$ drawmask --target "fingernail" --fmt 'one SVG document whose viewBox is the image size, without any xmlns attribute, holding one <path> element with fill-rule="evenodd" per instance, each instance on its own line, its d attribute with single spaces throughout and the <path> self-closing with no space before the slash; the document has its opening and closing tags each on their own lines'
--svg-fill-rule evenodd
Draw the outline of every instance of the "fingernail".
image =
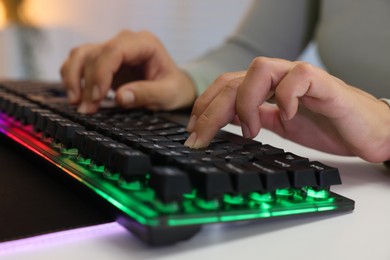
<svg viewBox="0 0 390 260">
<path fill-rule="evenodd" d="M 88 107 L 89 109 L 88 103 L 84 102 L 82 102 L 78 108 L 77 110 L 79 114 L 80 113 L 84 114 L 88 113 Z"/>
<path fill-rule="evenodd" d="M 250 131 L 248 127 L 245 123 L 241 122 L 242 133 L 244 138 L 251 138 L 251 136 Z"/>
<path fill-rule="evenodd" d="M 187 130 L 188 132 L 192 132 L 193 129 L 197 119 L 197 116 L 196 115 L 192 115 L 190 118 L 190 119 L 187 125 Z"/>
<path fill-rule="evenodd" d="M 92 100 L 95 101 L 99 101 L 101 96 L 100 90 L 98 86 L 94 86 L 92 92 Z"/>
<path fill-rule="evenodd" d="M 122 93 L 122 100 L 124 104 L 122 105 L 128 105 L 134 103 L 135 99 L 134 93 L 130 91 L 125 91 L 127 92 Z"/>
<path fill-rule="evenodd" d="M 196 141 L 197 137 L 197 136 L 196 132 L 192 132 L 184 144 L 184 146 L 186 146 L 192 148 L 193 148 L 194 145 Z"/>
</svg>

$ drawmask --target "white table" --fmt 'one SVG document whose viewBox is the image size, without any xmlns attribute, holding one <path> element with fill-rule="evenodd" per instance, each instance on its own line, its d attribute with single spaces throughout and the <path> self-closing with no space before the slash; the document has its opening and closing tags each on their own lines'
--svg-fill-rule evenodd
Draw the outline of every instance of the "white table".
<svg viewBox="0 0 390 260">
<path fill-rule="evenodd" d="M 145 245 L 119 225 L 114 223 L 56 233 L 0 244 L 0 259 L 4 260 L 61 259 L 71 260 L 82 259 L 176 259 L 180 260 L 187 259 L 304 259 L 349 259 L 380 260 L 390 259 L 390 171 L 380 164 L 371 164 L 355 158 L 335 156 L 308 149 L 283 139 L 267 131 L 263 130 L 256 139 L 283 149 L 340 168 L 343 185 L 332 187 L 335 192 L 352 199 L 356 201 L 355 210 L 351 213 L 341 213 L 317 216 L 298 216 L 294 217 L 264 220 L 260 222 L 228 225 L 210 225 L 206 226 L 190 240 L 169 247 L 151 248 Z M 233 132 L 240 133 L 239 128 L 229 125 L 226 129 Z"/>
</svg>

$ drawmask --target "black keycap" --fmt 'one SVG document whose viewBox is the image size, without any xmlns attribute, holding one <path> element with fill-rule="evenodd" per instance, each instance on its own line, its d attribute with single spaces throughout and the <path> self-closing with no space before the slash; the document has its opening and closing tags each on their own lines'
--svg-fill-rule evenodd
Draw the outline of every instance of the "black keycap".
<svg viewBox="0 0 390 260">
<path fill-rule="evenodd" d="M 97 150 L 94 158 L 92 158 L 96 164 L 101 165 L 111 165 L 112 159 L 112 155 L 115 151 L 120 150 L 129 149 L 129 147 L 121 143 L 120 143 L 113 141 L 103 141 L 99 143 L 98 144 L 96 150 L 97 148 Z"/>
<path fill-rule="evenodd" d="M 300 164 L 304 164 L 309 162 L 308 158 L 302 157 L 289 152 L 285 153 L 272 156 L 262 157 L 264 156 L 255 156 L 255 159 L 262 160 L 266 160 L 270 162 L 270 161 L 281 164 L 294 164 L 292 165 Z"/>
<path fill-rule="evenodd" d="M 145 154 L 140 151 L 135 150 L 131 149 L 121 149 L 113 152 L 111 164 L 108 167 L 112 173 L 120 173 L 121 177 L 125 180 L 129 182 L 136 180 L 143 177 L 148 173 L 150 173 L 151 169 L 151 161 L 148 155 Z"/>
<path fill-rule="evenodd" d="M 51 111 L 46 109 L 40 108 L 33 108 L 29 111 L 28 116 L 27 124 L 35 125 L 37 118 L 38 114 L 45 113 L 51 113 Z"/>
<path fill-rule="evenodd" d="M 163 136 L 149 135 L 151 136 L 145 136 L 146 139 L 151 141 L 152 142 L 158 143 L 161 142 L 166 142 L 170 140 L 167 137 Z"/>
<path fill-rule="evenodd" d="M 64 121 L 66 122 L 58 122 L 56 129 L 56 132 L 54 138 L 58 141 L 62 143 L 66 148 L 71 148 L 75 134 L 76 131 L 85 131 L 84 127 L 76 123 L 70 122 Z"/>
<path fill-rule="evenodd" d="M 234 163 L 221 163 L 215 165 L 223 171 L 229 173 L 232 181 L 233 188 L 235 192 L 244 194 L 250 192 L 260 191 L 264 190 L 263 186 L 261 182 L 259 174 L 255 170 L 246 168 L 240 164 Z"/>
<path fill-rule="evenodd" d="M 125 137 L 123 142 L 133 148 L 137 148 L 136 149 L 140 148 L 141 143 L 152 143 L 151 141 L 145 138 L 136 136 L 127 136 L 129 137 Z"/>
<path fill-rule="evenodd" d="M 173 128 L 163 129 L 154 131 L 155 134 L 158 135 L 166 136 L 173 135 L 182 134 L 187 133 L 186 129 L 183 127 L 175 127 Z"/>
<path fill-rule="evenodd" d="M 72 147 L 78 149 L 79 154 L 83 155 L 83 157 L 86 153 L 85 152 L 85 147 L 86 137 L 91 136 L 95 136 L 100 135 L 96 132 L 92 131 L 76 130 L 74 133 L 74 138 L 72 143 Z"/>
<path fill-rule="evenodd" d="M 205 148 L 197 149 L 197 151 L 201 151 L 208 155 L 218 156 L 220 154 L 226 153 L 226 150 L 220 149 L 216 149 L 208 147 Z"/>
<path fill-rule="evenodd" d="M 176 158 L 181 157 L 185 157 L 187 156 L 183 154 L 174 150 L 164 149 L 156 149 L 158 150 L 154 150 L 152 154 L 151 152 L 151 157 L 154 164 L 159 165 L 165 165 L 170 163 Z"/>
<path fill-rule="evenodd" d="M 114 126 L 108 134 L 108 136 L 115 140 L 122 142 L 123 142 L 126 132 L 125 131 L 115 127 Z"/>
<path fill-rule="evenodd" d="M 167 141 L 165 142 L 159 142 L 159 145 L 161 145 L 169 149 L 183 148 L 187 148 L 182 144 L 177 142 Z"/>
<path fill-rule="evenodd" d="M 232 162 L 247 162 L 249 161 L 247 156 L 246 155 L 231 153 L 225 153 L 217 155 L 218 158 L 221 158 L 225 160 L 225 161 Z"/>
<path fill-rule="evenodd" d="M 260 161 L 265 162 L 275 167 L 286 170 L 288 174 L 291 186 L 297 188 L 307 186 L 316 186 L 317 184 L 315 173 L 313 168 L 306 167 L 305 165 L 299 164 L 292 164 L 303 159 L 298 158 L 296 161 L 293 159 L 286 159 L 286 156 L 279 157 L 277 156 L 265 156 L 260 158 L 259 157 Z"/>
<path fill-rule="evenodd" d="M 186 156 L 181 156 L 177 157 L 178 156 L 171 158 L 173 159 L 172 164 L 186 171 L 187 171 L 196 165 L 199 166 L 203 165 L 202 164 L 202 162 L 201 162 L 195 158 L 191 158 Z"/>
<path fill-rule="evenodd" d="M 15 118 L 19 120 L 24 124 L 27 124 L 29 115 L 31 113 L 31 109 L 37 109 L 38 107 L 37 105 L 29 102 L 25 102 L 27 103 L 22 104 L 16 109 L 15 114 Z"/>
<path fill-rule="evenodd" d="M 132 131 L 132 135 L 133 134 L 137 136 L 144 137 L 146 138 L 150 136 L 154 136 L 155 134 L 153 132 L 145 130 L 135 130 L 137 131 Z"/>
<path fill-rule="evenodd" d="M 46 122 L 46 126 L 43 132 L 45 135 L 51 137 L 55 137 L 56 132 L 58 124 L 61 122 L 64 123 L 70 123 L 70 121 L 69 120 L 62 117 L 47 117 Z"/>
<path fill-rule="evenodd" d="M 267 155 L 267 152 L 266 152 L 262 150 L 259 147 L 255 148 L 251 147 L 249 148 L 245 148 L 238 150 L 234 151 L 234 154 L 236 154 L 244 156 L 249 160 L 253 160 L 256 156 L 262 156 Z M 283 150 L 281 150 L 280 153 L 283 153 Z M 276 152 L 275 150 L 274 152 Z"/>
<path fill-rule="evenodd" d="M 199 156 L 193 156 L 193 157 L 198 159 L 201 162 L 207 164 L 209 164 L 222 163 L 226 161 L 222 158 L 216 157 L 218 156 L 206 155 L 203 155 Z"/>
<path fill-rule="evenodd" d="M 206 156 L 208 155 L 204 153 L 204 151 L 196 149 L 192 149 L 184 146 L 176 148 L 173 149 L 173 150 L 180 153 L 184 154 L 188 156 Z"/>
<path fill-rule="evenodd" d="M 253 162 L 245 164 L 246 167 L 253 170 L 257 171 L 261 179 L 263 186 L 266 192 L 273 191 L 276 189 L 286 188 L 290 188 L 291 186 L 289 180 L 287 171 L 273 166 L 266 163 L 259 161 L 255 161 L 257 162 Z"/>
<path fill-rule="evenodd" d="M 244 147 L 242 146 L 237 144 L 231 143 L 225 142 L 227 143 L 221 143 L 211 144 L 210 147 L 212 147 L 214 149 L 219 149 L 226 150 L 228 152 L 232 152 L 236 150 L 242 149 Z"/>
<path fill-rule="evenodd" d="M 59 118 L 59 115 L 55 114 L 54 114 L 51 112 L 39 112 L 35 114 L 35 120 L 33 124 L 34 131 L 39 132 L 43 132 L 46 127 L 47 119 L 48 117 Z"/>
<path fill-rule="evenodd" d="M 177 142 L 183 143 L 187 140 L 188 136 L 188 133 L 182 133 L 184 134 L 173 135 L 167 136 L 168 139 L 172 141 Z"/>
<path fill-rule="evenodd" d="M 192 189 L 189 179 L 186 173 L 174 167 L 153 167 L 151 176 L 149 182 L 150 187 L 155 190 L 157 197 L 162 201 L 166 203 L 173 202 L 180 202 L 183 198 L 183 194 L 187 193 L 191 193 Z"/>
<path fill-rule="evenodd" d="M 245 149 L 256 150 L 257 150 L 258 153 L 260 153 L 260 155 L 272 155 L 283 154 L 284 152 L 284 150 L 279 148 L 274 147 L 270 145 L 249 145 L 251 146 L 246 146 Z"/>
<path fill-rule="evenodd" d="M 227 142 L 236 144 L 237 145 L 244 146 L 242 147 L 253 145 L 257 145 L 261 144 L 260 142 L 250 139 L 243 138 L 240 136 L 231 134 L 231 133 L 221 131 L 219 132 L 218 132 L 215 138 L 212 143 L 215 143 L 215 141 Z"/>
<path fill-rule="evenodd" d="M 328 166 L 317 161 L 315 161 L 308 163 L 307 166 L 313 169 L 314 169 L 317 181 L 318 186 L 323 187 L 329 187 L 327 186 L 342 184 L 338 169 Z"/>
<path fill-rule="evenodd" d="M 91 136 L 86 136 L 85 138 L 85 142 L 84 147 L 82 151 L 83 156 L 93 159 L 96 157 L 97 149 L 99 143 L 104 142 L 112 142 L 113 140 L 107 137 L 105 137 L 101 135 L 93 135 Z"/>
<path fill-rule="evenodd" d="M 193 185 L 196 189 L 199 196 L 207 200 L 216 199 L 221 198 L 224 193 L 229 193 L 233 191 L 232 185 L 229 174 L 220 170 L 217 167 L 204 165 L 205 166 L 195 166 L 190 169 L 190 178 Z"/>
</svg>

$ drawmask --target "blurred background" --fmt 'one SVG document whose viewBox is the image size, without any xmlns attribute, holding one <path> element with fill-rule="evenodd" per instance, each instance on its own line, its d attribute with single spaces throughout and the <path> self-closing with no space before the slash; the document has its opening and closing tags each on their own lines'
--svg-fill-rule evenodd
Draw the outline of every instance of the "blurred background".
<svg viewBox="0 0 390 260">
<path fill-rule="evenodd" d="M 59 80 L 59 68 L 71 49 L 78 45 L 89 42 L 99 42 L 109 39 L 122 29 L 141 30 L 149 30 L 155 33 L 162 41 L 177 62 L 181 64 L 186 62 L 223 42 L 237 27 L 241 19 L 250 6 L 251 0 L 159 0 L 25 0 L 0 0 L 0 78 Z M 314 50 L 309 50 L 306 55 L 311 59 L 316 59 Z"/>
</svg>

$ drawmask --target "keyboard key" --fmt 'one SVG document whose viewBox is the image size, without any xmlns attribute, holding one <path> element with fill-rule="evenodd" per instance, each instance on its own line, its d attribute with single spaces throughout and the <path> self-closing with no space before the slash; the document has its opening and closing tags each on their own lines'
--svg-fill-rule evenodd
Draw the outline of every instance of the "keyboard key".
<svg viewBox="0 0 390 260">
<path fill-rule="evenodd" d="M 215 166 L 223 171 L 229 173 L 232 181 L 233 189 L 236 193 L 240 194 L 245 194 L 251 192 L 260 191 L 264 189 L 260 179 L 260 177 L 257 171 L 248 169 L 241 164 L 233 163 L 219 163 Z"/>
<path fill-rule="evenodd" d="M 150 187 L 155 190 L 157 197 L 162 201 L 166 203 L 176 201 L 174 202 L 179 202 L 183 200 L 183 194 L 187 193 L 191 193 L 192 190 L 189 178 L 186 173 L 174 167 L 153 167 L 151 171 L 151 176 L 149 182 Z"/>
<path fill-rule="evenodd" d="M 152 164 L 149 156 L 139 151 L 131 149 L 120 149 L 122 150 L 117 150 L 112 153 L 112 158 L 111 163 L 107 168 L 113 173 L 118 172 L 123 179 L 129 182 L 145 177 L 146 174 L 150 173 Z"/>
<path fill-rule="evenodd" d="M 65 121 L 63 122 L 58 122 L 56 129 L 56 132 L 54 138 L 58 141 L 62 143 L 66 148 L 71 148 L 75 134 L 76 131 L 85 131 L 84 127 L 76 123 Z"/>
<path fill-rule="evenodd" d="M 72 123 L 69 120 L 62 117 L 48 117 L 46 120 L 46 126 L 43 132 L 45 136 L 51 137 L 55 137 L 56 132 L 58 124 L 61 122 L 64 123 Z"/>
<path fill-rule="evenodd" d="M 193 186 L 197 191 L 197 195 L 207 200 L 217 199 L 221 198 L 224 193 L 228 193 L 233 191 L 231 180 L 229 175 L 225 172 L 221 170 L 214 166 L 195 166 L 190 169 L 190 176 Z"/>
<path fill-rule="evenodd" d="M 312 186 L 316 186 L 317 184 L 315 173 L 313 168 L 308 167 L 297 163 L 304 162 L 308 162 L 307 158 L 297 157 L 291 156 L 291 158 L 289 154 L 285 155 L 280 156 L 274 156 L 256 157 L 256 159 L 278 168 L 286 170 L 288 173 L 289 179 L 292 187 L 299 188 L 297 187 Z"/>
<path fill-rule="evenodd" d="M 314 161 L 309 163 L 308 162 L 307 166 L 313 169 L 314 169 L 317 181 L 318 186 L 323 187 L 325 187 L 333 185 L 338 185 L 342 183 L 341 180 L 338 169 L 333 167 L 328 166 L 317 161 Z"/>
<path fill-rule="evenodd" d="M 84 147 L 82 151 L 83 151 L 83 156 L 87 157 L 92 159 L 96 157 L 96 151 L 97 153 L 99 143 L 104 142 L 110 142 L 114 141 L 107 137 L 105 137 L 99 134 L 100 135 L 96 135 L 86 136 L 85 139 Z"/>
<path fill-rule="evenodd" d="M 287 188 L 291 187 L 288 176 L 287 171 L 273 166 L 263 162 L 259 161 L 255 161 L 255 162 L 248 163 L 243 166 L 245 166 L 249 169 L 257 171 L 260 177 L 265 191 L 273 191 L 277 189 Z"/>
<path fill-rule="evenodd" d="M 116 151 L 120 150 L 129 149 L 129 147 L 121 143 L 120 143 L 113 141 L 103 141 L 98 144 L 96 153 L 94 158 L 91 158 L 99 165 L 107 165 L 105 166 L 111 165 L 112 161 L 112 154 Z"/>
<path fill-rule="evenodd" d="M 163 148 L 165 149 L 158 149 L 153 151 L 153 153 L 151 153 L 151 157 L 154 164 L 159 165 L 166 165 L 170 163 L 172 163 L 175 158 L 186 157 L 186 155 L 176 151 L 167 149 Z"/>
<path fill-rule="evenodd" d="M 83 156 L 87 155 L 86 154 L 85 147 L 86 138 L 89 136 L 96 136 L 100 135 L 96 132 L 92 131 L 76 130 L 74 133 L 74 138 L 72 142 L 72 147 L 78 149 L 79 154 Z"/>
</svg>

